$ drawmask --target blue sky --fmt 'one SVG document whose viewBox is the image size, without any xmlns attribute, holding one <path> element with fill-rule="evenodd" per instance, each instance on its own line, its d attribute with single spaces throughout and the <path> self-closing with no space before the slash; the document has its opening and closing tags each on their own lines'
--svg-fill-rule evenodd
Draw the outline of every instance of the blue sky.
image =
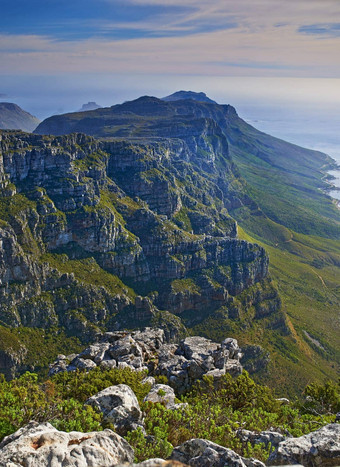
<svg viewBox="0 0 340 467">
<path fill-rule="evenodd" d="M 0 96 L 12 98 L 42 93 L 46 101 L 61 94 L 76 96 L 95 95 L 96 86 L 116 100 L 117 93 L 127 98 L 134 93 L 148 93 L 153 89 L 156 95 L 173 91 L 179 88 L 203 86 L 202 90 L 215 89 L 212 83 L 225 78 L 270 78 L 277 94 L 282 87 L 280 79 L 298 79 L 300 84 L 289 84 L 292 94 L 297 85 L 303 91 L 301 79 L 340 79 L 340 0 L 43 0 L 1 0 L 0 59 Z"/>
</svg>

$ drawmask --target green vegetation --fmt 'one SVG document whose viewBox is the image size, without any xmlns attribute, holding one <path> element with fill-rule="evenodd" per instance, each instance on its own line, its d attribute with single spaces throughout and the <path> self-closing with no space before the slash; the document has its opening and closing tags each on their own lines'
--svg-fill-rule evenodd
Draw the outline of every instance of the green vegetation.
<svg viewBox="0 0 340 467">
<path fill-rule="evenodd" d="M 24 213 L 36 207 L 36 203 L 27 199 L 27 197 L 21 194 L 15 194 L 14 196 L 6 197 L 0 197 L 0 218 L 4 221 L 9 222 L 12 218 Z"/>
<path fill-rule="evenodd" d="M 79 430 L 89 431 L 101 429 L 101 416 L 90 407 L 83 407 L 83 404 L 74 398 L 65 399 L 57 390 L 53 382 L 49 381 L 39 385 L 37 374 L 27 373 L 18 379 L 8 382 L 0 374 L 0 439 L 7 435 L 12 433 L 22 426 L 33 420 L 40 422 L 50 421 L 56 428 L 68 431 Z"/>
<path fill-rule="evenodd" d="M 27 351 L 25 358 L 25 363 L 28 368 L 34 368 L 34 371 L 41 375 L 46 375 L 49 364 L 55 359 L 58 354 L 63 353 L 69 354 L 77 352 L 80 352 L 83 346 L 77 338 L 67 336 L 65 331 L 55 326 L 48 329 L 34 328 L 20 326 L 18 327 L 6 330 L 13 338 L 18 340 L 24 347 Z M 5 329 L 0 327 L 0 331 Z"/>
<path fill-rule="evenodd" d="M 84 157 L 74 160 L 73 163 L 74 167 L 82 171 L 88 171 L 95 168 L 98 169 L 105 169 L 105 168 L 107 161 L 108 155 L 102 151 L 98 150 L 100 151 L 94 152 L 92 152 Z"/>
<path fill-rule="evenodd" d="M 340 382 L 337 384 L 328 382 L 324 385 L 311 385 L 304 390 L 309 406 L 303 401 L 285 404 L 277 400 L 269 388 L 255 383 L 246 372 L 234 380 L 230 375 L 226 375 L 216 382 L 209 376 L 198 382 L 182 399 L 187 405 L 175 410 L 170 410 L 160 403 L 142 402 L 151 385 L 141 383 L 146 374 L 129 369 L 103 369 L 97 368 L 88 372 L 81 371 L 60 373 L 39 384 L 37 375 L 29 373 L 9 382 L 0 377 L 0 440 L 32 420 L 41 422 L 48 421 L 58 429 L 68 431 L 76 430 L 82 432 L 114 427 L 103 422 L 102 415 L 83 403 L 91 396 L 107 387 L 118 384 L 128 384 L 135 393 L 145 415 L 145 428 L 149 438 L 145 437 L 140 429 L 128 432 L 126 439 L 135 449 L 136 462 L 153 457 L 167 458 L 174 447 L 192 438 L 205 438 L 234 450 L 245 457 L 252 456 L 265 461 L 271 451 L 271 446 L 266 447 L 261 444 L 254 447 L 241 441 L 237 434 L 239 428 L 259 431 L 271 429 L 287 431 L 293 436 L 300 436 L 333 421 L 335 413 L 339 409 L 340 393 Z"/>
<path fill-rule="evenodd" d="M 189 232 L 192 232 L 192 227 L 190 219 L 188 215 L 188 209 L 184 207 L 183 207 L 174 215 L 173 220 L 180 228 Z"/>
<path fill-rule="evenodd" d="M 76 260 L 70 260 L 66 254 L 55 254 L 50 253 L 42 255 L 41 260 L 50 263 L 48 264 L 63 273 L 73 273 L 78 280 L 90 285 L 101 286 L 105 287 L 110 292 L 115 294 L 124 293 L 132 298 L 136 295 L 133 290 L 125 285 L 117 276 L 109 273 L 101 268 L 93 257 Z"/>
<path fill-rule="evenodd" d="M 199 294 L 200 292 L 200 288 L 195 283 L 193 279 L 189 278 L 185 279 L 179 279 L 172 281 L 171 286 L 172 292 L 176 294 L 178 293 L 182 293 Z"/>
<path fill-rule="evenodd" d="M 259 132 L 239 118 L 235 118 L 230 127 L 231 154 L 247 184 L 245 188 L 247 193 L 258 205 L 266 216 L 276 223 L 303 234 L 316 235 L 328 238 L 338 238 L 340 225 L 339 214 L 330 197 L 325 196 L 320 189 L 327 186 L 323 180 L 327 164 L 331 164 L 331 159 L 327 156 L 317 152 L 304 149 Z M 236 212 L 236 218 L 241 217 Z"/>
<path fill-rule="evenodd" d="M 298 388 L 300 392 L 310 381 L 323 381 L 328 377 L 336 379 L 339 369 L 340 356 L 339 339 L 339 324 L 335 319 L 334 311 L 340 308 L 339 284 L 340 242 L 336 240 L 300 234 L 265 217 L 251 216 L 244 220 L 240 219 L 239 234 L 241 238 L 258 243 L 267 250 L 270 260 L 270 273 L 279 291 L 286 317 L 286 321 L 291 335 L 283 338 L 274 333 L 249 334 L 246 338 L 265 346 L 271 353 L 270 371 L 265 375 L 258 377 L 274 387 L 284 387 L 285 391 L 291 393 Z M 290 353 L 295 356 L 296 362 L 283 358 L 282 348 L 283 340 L 289 345 Z M 238 334 L 240 342 L 244 343 L 244 338 Z"/>
<path fill-rule="evenodd" d="M 146 375 L 146 371 L 134 371 L 129 368 L 117 369 L 103 369 L 98 367 L 88 372 L 81 371 L 71 372 L 63 372 L 56 375 L 51 379 L 61 397 L 65 399 L 73 397 L 80 402 L 85 402 L 89 397 L 106 388 L 114 385 L 123 384 L 130 385 L 140 404 L 151 388 L 151 384 L 142 382 Z"/>
</svg>

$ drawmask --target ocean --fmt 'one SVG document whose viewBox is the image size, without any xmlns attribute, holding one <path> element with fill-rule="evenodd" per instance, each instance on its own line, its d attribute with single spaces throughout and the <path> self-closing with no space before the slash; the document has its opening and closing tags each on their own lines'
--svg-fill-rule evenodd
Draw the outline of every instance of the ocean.
<svg viewBox="0 0 340 467">
<path fill-rule="evenodd" d="M 335 188 L 328 193 L 335 199 L 340 200 L 340 112 L 334 111 L 326 108 L 310 109 L 306 112 L 306 110 L 287 105 L 273 109 L 266 107 L 249 107 L 245 106 L 239 106 L 238 112 L 240 116 L 250 124 L 260 130 L 271 135 L 309 149 L 317 150 L 325 153 L 332 157 L 339 165 L 339 170 L 332 170 L 328 172 L 335 178 L 330 182 Z"/>
</svg>

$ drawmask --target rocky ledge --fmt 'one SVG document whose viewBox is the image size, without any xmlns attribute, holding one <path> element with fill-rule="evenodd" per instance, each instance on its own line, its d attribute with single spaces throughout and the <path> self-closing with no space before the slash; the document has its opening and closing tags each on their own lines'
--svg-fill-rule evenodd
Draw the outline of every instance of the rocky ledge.
<svg viewBox="0 0 340 467">
<path fill-rule="evenodd" d="M 0 442 L 0 467 L 57 467 L 61 466 L 76 467 L 132 467 L 136 466 L 153 467 L 178 467 L 182 466 L 201 467 L 266 467 L 261 461 L 242 457 L 230 449 L 204 439 L 192 439 L 174 448 L 169 460 L 159 459 L 150 459 L 138 464 L 133 464 L 134 450 L 121 436 L 108 429 L 101 432 L 82 433 L 78 432 L 65 433 L 56 429 L 49 423 L 31 422 Z M 340 462 L 340 424 L 331 424 L 300 438 L 292 438 L 282 441 L 266 463 L 267 466 L 324 467 L 338 466 Z"/>
<path fill-rule="evenodd" d="M 148 370 L 150 375 L 165 375 L 173 388 L 180 394 L 186 391 L 196 380 L 208 375 L 218 378 L 227 373 L 237 377 L 242 371 L 242 367 L 240 363 L 241 351 L 236 340 L 228 337 L 219 344 L 215 343 L 208 339 L 197 336 L 184 338 L 179 344 L 168 343 L 166 336 L 162 329 L 147 328 L 142 331 L 126 332 L 128 331 L 109 332 L 102 335 L 97 343 L 91 345 L 77 355 L 59 355 L 57 359 L 50 367 L 49 375 L 64 371 L 73 371 L 77 369 L 90 370 L 98 366 L 105 368 L 121 368 L 128 367 L 136 371 Z"/>
</svg>

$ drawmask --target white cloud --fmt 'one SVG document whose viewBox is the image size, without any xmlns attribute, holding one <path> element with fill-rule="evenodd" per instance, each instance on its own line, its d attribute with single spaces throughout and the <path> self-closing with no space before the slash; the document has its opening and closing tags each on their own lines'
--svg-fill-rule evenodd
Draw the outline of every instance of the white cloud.
<svg viewBox="0 0 340 467">
<path fill-rule="evenodd" d="M 283 76 L 340 77 L 340 65 L 338 60 L 339 38 L 326 36 L 321 40 L 313 35 L 299 34 L 298 29 L 301 25 L 332 22 L 340 12 L 340 0 L 334 0 L 182 0 L 124 0 L 130 4 L 167 5 L 178 6 L 178 11 L 170 14 L 161 14 L 146 21 L 117 23 L 101 23 L 100 28 L 134 28 L 145 31 L 158 32 L 166 30 L 174 33 L 186 31 L 187 35 L 167 37 L 153 37 L 124 40 L 95 39 L 57 42 L 51 38 L 36 35 L 24 36 L 0 36 L 0 58 L 2 74 L 19 73 L 60 73 L 69 72 L 183 74 L 226 76 Z M 211 24 L 220 29 L 209 32 L 197 32 L 197 25 Z M 222 28 L 232 20 L 239 26 L 233 28 Z M 182 11 L 181 6 L 193 7 Z"/>
</svg>

